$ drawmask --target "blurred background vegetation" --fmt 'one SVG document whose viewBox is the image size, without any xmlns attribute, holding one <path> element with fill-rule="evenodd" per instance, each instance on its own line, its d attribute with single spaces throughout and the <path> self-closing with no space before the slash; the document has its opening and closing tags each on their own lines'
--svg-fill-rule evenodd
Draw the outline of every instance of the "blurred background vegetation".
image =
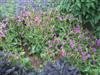
<svg viewBox="0 0 100 75">
<path fill-rule="evenodd" d="M 2 17 L 10 17 L 15 15 L 19 15 L 17 14 L 21 12 L 19 11 L 23 8 L 27 8 L 29 10 L 33 10 L 37 12 L 37 11 L 42 10 L 49 10 L 50 8 L 54 8 L 54 7 L 60 11 L 61 13 L 62 15 L 62 13 L 66 14 L 70 13 L 77 17 L 81 19 L 83 27 L 87 28 L 91 31 L 92 30 L 93 32 L 91 33 L 94 33 L 99 39 L 100 35 L 99 32 L 100 34 L 100 0 L 76 0 L 78 1 L 74 0 L 3 0 L 3 1 L 1 0 L 0 3 L 0 14 L 1 18 L 0 19 L 2 19 Z"/>
</svg>

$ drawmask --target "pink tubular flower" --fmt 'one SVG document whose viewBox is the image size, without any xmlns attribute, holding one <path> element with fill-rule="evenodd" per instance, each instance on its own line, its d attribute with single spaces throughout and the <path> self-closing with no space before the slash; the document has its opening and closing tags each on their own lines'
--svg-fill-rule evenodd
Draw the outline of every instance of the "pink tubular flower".
<svg viewBox="0 0 100 75">
<path fill-rule="evenodd" d="M 30 12 L 28 11 L 22 11 L 22 16 L 25 17 L 29 17 L 30 16 Z"/>
<path fill-rule="evenodd" d="M 0 38 L 5 37 L 5 35 L 1 30 L 0 33 Z"/>
<path fill-rule="evenodd" d="M 82 52 L 82 60 L 85 62 L 87 60 L 86 56 L 86 52 Z"/>
<path fill-rule="evenodd" d="M 2 23 L 1 26 L 3 29 L 7 27 L 6 24 Z"/>
<path fill-rule="evenodd" d="M 79 37 L 81 40 L 83 38 L 83 34 L 80 34 Z"/>
<path fill-rule="evenodd" d="M 66 41 L 63 41 L 63 45 L 66 45 Z"/>
<path fill-rule="evenodd" d="M 62 21 L 64 19 L 60 16 L 59 16 L 56 18 L 60 21 Z"/>
<path fill-rule="evenodd" d="M 22 22 L 23 20 L 24 19 L 20 16 L 17 16 L 16 19 L 17 22 Z"/>
<path fill-rule="evenodd" d="M 49 45 L 49 48 L 52 48 L 52 45 Z"/>
<path fill-rule="evenodd" d="M 78 44 L 78 50 L 81 51 L 82 51 L 82 48 L 80 44 Z"/>
<path fill-rule="evenodd" d="M 70 47 L 73 49 L 75 45 L 75 42 L 72 38 L 70 41 Z"/>
<path fill-rule="evenodd" d="M 83 62 L 87 61 L 86 60 L 86 56 L 83 55 L 82 58 Z"/>
<path fill-rule="evenodd" d="M 66 53 L 65 50 L 61 50 L 60 53 L 60 55 L 64 57 L 65 55 L 66 57 Z"/>
<path fill-rule="evenodd" d="M 56 42 L 54 38 L 52 41 L 53 44 Z"/>
<path fill-rule="evenodd" d="M 62 46 L 59 48 L 63 49 L 65 47 Z"/>
<path fill-rule="evenodd" d="M 0 25 L 0 38 L 4 38 L 6 35 L 8 22 L 5 20 L 4 19 Z"/>
<path fill-rule="evenodd" d="M 55 41 L 59 44 L 60 43 L 60 39 L 58 39 Z"/>
<path fill-rule="evenodd" d="M 40 21 L 40 16 L 36 16 L 35 18 L 35 22 L 38 24 L 40 24 L 41 20 Z"/>
<path fill-rule="evenodd" d="M 79 25 L 75 28 L 74 29 L 75 34 L 76 33 L 80 33 L 80 26 Z"/>
<path fill-rule="evenodd" d="M 97 39 L 96 42 L 96 46 L 99 47 L 100 47 L 100 39 Z"/>
<path fill-rule="evenodd" d="M 96 48 L 93 48 L 93 52 L 95 53 L 96 52 Z"/>
<path fill-rule="evenodd" d="M 92 56 L 88 53 L 87 56 L 89 58 Z"/>
<path fill-rule="evenodd" d="M 48 43 L 49 44 L 52 42 L 49 40 Z"/>
</svg>

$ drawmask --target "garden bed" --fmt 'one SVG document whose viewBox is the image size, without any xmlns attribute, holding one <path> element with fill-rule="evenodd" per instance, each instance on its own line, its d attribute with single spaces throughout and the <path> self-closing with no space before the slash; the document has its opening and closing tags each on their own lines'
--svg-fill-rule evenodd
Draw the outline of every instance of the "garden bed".
<svg viewBox="0 0 100 75">
<path fill-rule="evenodd" d="M 0 24 L 0 50 L 5 52 L 10 52 L 14 54 L 13 58 L 9 58 L 15 61 L 16 59 L 24 66 L 30 68 L 30 67 L 40 71 L 42 70 L 44 65 L 49 61 L 56 64 L 56 61 L 63 57 L 65 61 L 70 62 L 70 65 L 74 65 L 75 66 L 79 69 L 79 73 L 83 75 L 99 75 L 100 73 L 99 67 L 100 65 L 100 60 L 99 56 L 100 52 L 100 39 L 98 39 L 87 29 L 83 29 L 83 28 L 79 19 L 75 17 L 71 14 L 64 15 L 60 15 L 59 13 L 60 12 L 53 9 L 54 10 L 49 10 L 49 14 L 48 12 L 41 12 L 37 14 L 34 14 L 34 12 L 24 11 L 22 11 L 20 15 L 12 18 L 4 18 Z M 52 68 L 50 69 L 47 70 L 50 71 L 54 69 Z M 62 74 L 52 74 L 55 75 L 62 75 Z M 42 74 L 45 75 L 50 75 L 48 74 Z M 68 75 L 74 75 L 72 74 L 74 73 L 70 74 Z M 51 67 L 53 64 L 50 66 L 47 67 Z M 67 74 L 63 74 L 64 75 L 66 75 Z M 79 74 L 74 74 L 77 75 Z"/>
</svg>

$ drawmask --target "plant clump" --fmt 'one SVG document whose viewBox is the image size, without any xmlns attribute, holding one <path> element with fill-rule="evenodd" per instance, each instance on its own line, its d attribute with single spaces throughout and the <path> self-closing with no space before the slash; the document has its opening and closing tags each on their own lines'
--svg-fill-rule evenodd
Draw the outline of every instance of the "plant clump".
<svg viewBox="0 0 100 75">
<path fill-rule="evenodd" d="M 44 71 L 39 74 L 40 75 L 81 75 L 80 71 L 75 67 L 68 65 L 70 64 L 66 62 L 62 59 L 57 60 L 53 65 L 51 62 L 48 62 L 45 66 Z"/>
<path fill-rule="evenodd" d="M 11 53 L 4 54 L 4 52 L 0 52 L 0 75 L 34 75 L 35 73 L 36 72 L 31 72 L 29 71 L 21 65 L 18 63 L 13 63 L 10 59 L 9 57 L 11 56 Z"/>
</svg>

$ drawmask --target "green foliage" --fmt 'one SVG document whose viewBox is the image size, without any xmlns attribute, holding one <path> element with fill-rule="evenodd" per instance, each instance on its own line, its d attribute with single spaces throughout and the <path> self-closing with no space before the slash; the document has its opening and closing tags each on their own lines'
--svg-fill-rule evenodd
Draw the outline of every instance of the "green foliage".
<svg viewBox="0 0 100 75">
<path fill-rule="evenodd" d="M 61 4 L 59 6 L 60 11 L 65 13 L 69 13 L 73 14 L 73 15 L 78 17 L 82 20 L 82 24 L 89 28 L 89 30 L 91 26 L 95 32 L 95 35 L 96 33 L 99 38 L 100 36 L 99 32 L 100 34 L 100 0 L 62 0 Z"/>
<path fill-rule="evenodd" d="M 42 51 L 43 53 L 46 47 L 46 44 L 45 43 L 47 39 L 47 35 L 44 34 L 48 33 L 48 31 L 46 32 L 48 26 L 42 27 L 42 25 L 40 26 L 37 25 L 34 20 L 35 20 L 35 16 L 33 15 L 27 17 L 23 17 L 21 13 L 21 15 L 20 17 L 21 19 L 18 18 L 18 19 L 22 21 L 18 22 L 17 18 L 16 18 L 14 17 L 9 20 L 7 30 L 6 37 L 2 38 L 0 36 L 0 46 L 1 50 L 3 50 L 7 52 L 12 51 L 10 52 L 18 53 L 20 57 L 21 61 L 23 65 L 28 66 L 30 65 L 29 61 L 30 61 L 28 57 L 26 56 L 36 55 L 38 57 L 42 58 L 41 55 Z"/>
<path fill-rule="evenodd" d="M 52 20 L 52 25 L 54 26 L 53 29 L 54 27 L 53 31 L 51 27 L 52 34 L 51 32 L 51 35 L 53 36 L 49 36 L 48 46 L 49 48 L 48 52 L 52 53 L 49 56 L 49 58 L 53 59 L 51 58 L 55 58 L 54 59 L 56 58 L 54 57 L 59 58 L 59 56 L 61 56 L 65 55 L 67 61 L 72 61 L 70 62 L 78 66 L 80 69 L 83 75 L 89 75 L 93 74 L 94 75 L 98 75 L 100 73 L 99 71 L 99 67 L 97 67 L 99 64 L 99 60 L 98 56 L 99 58 L 98 54 L 99 52 L 100 54 L 99 47 L 97 50 L 98 52 L 97 51 L 95 56 L 95 53 L 94 53 L 92 48 L 95 47 L 96 47 L 95 44 L 95 38 L 96 40 L 95 36 L 92 40 L 90 36 L 91 35 L 87 30 L 83 30 L 80 26 L 79 32 L 77 34 L 74 30 L 74 28 L 78 28 L 77 27 L 77 25 L 81 24 L 77 21 L 78 20 L 73 18 L 75 17 L 67 18 L 69 16 L 64 15 L 64 16 L 57 17 L 60 19 L 56 20 L 57 19 Z M 78 51 L 78 49 L 80 49 L 81 47 L 82 51 L 83 52 L 90 53 L 91 57 L 88 59 L 87 59 L 85 63 L 82 60 L 81 50 Z M 70 41 L 72 38 L 75 42 L 74 43 L 74 47 L 73 49 L 71 48 Z M 96 63 L 94 64 L 92 64 L 94 59 L 95 61 L 96 59 Z M 77 31 L 79 29 L 75 30 Z M 91 44 L 93 45 L 88 45 Z M 79 45 L 80 43 L 80 47 Z"/>
</svg>

